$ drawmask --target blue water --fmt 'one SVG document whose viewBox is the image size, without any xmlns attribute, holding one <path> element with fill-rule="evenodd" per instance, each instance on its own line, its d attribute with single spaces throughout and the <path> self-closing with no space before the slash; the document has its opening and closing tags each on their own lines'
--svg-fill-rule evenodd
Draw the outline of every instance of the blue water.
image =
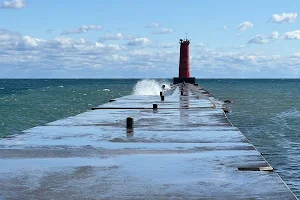
<svg viewBox="0 0 300 200">
<path fill-rule="evenodd" d="M 99 80 L 85 79 L 14 79 L 0 79 L 0 105 L 1 109 L 0 120 L 0 137 L 5 135 L 16 134 L 25 129 L 50 122 L 55 120 L 80 113 L 88 110 L 92 107 L 106 102 L 110 99 L 130 94 L 137 80 L 123 79 L 113 80 L 115 79 L 103 79 Z"/>
<path fill-rule="evenodd" d="M 300 156 L 298 156 L 300 149 L 300 79 L 204 79 L 197 82 L 217 98 L 221 100 L 229 99 L 237 101 L 230 105 L 232 110 L 228 115 L 231 122 L 256 146 L 259 151 L 263 153 L 268 162 L 272 165 L 297 196 L 300 197 Z M 139 80 L 135 79 L 0 79 L 0 137 L 15 134 L 21 134 L 21 131 L 29 128 L 86 111 L 93 107 L 106 102 L 110 99 L 119 97 L 133 93 L 133 88 Z M 171 80 L 164 80 L 164 82 L 171 82 Z"/>
</svg>

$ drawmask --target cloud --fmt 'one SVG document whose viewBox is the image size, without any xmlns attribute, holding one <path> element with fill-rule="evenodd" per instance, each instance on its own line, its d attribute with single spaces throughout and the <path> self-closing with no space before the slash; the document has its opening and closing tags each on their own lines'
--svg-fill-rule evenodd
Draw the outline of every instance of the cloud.
<svg viewBox="0 0 300 200">
<path fill-rule="evenodd" d="M 148 38 L 142 37 L 144 38 L 137 38 L 127 43 L 128 46 L 138 46 L 147 45 L 151 43 L 151 42 Z"/>
<path fill-rule="evenodd" d="M 160 48 L 172 48 L 176 46 L 178 44 L 174 43 L 168 43 L 166 44 L 160 45 Z"/>
<path fill-rule="evenodd" d="M 163 77 L 170 78 L 178 74 L 179 43 L 174 43 L 178 48 L 171 48 L 173 43 L 159 44 L 155 47 L 151 45 L 150 39 L 142 37 L 131 40 L 133 46 L 146 45 L 144 48 L 133 48 L 127 45 L 106 44 L 99 42 L 88 41 L 82 38 L 57 37 L 53 39 L 46 40 L 29 36 L 24 36 L 20 33 L 14 32 L 8 30 L 0 29 L 0 56 L 1 78 L 10 78 L 14 77 L 23 78 L 77 78 L 91 78 L 118 77 L 122 78 L 139 77 Z M 237 48 L 234 52 L 223 49 L 211 49 L 204 47 L 200 48 L 193 48 L 191 52 L 191 74 L 199 78 L 204 77 L 208 78 L 215 77 L 233 78 L 246 77 L 299 77 L 300 71 L 300 52 L 297 51 L 293 54 L 284 56 L 272 55 L 262 53 L 240 52 Z M 265 37 L 270 41 L 275 34 L 271 34 Z"/>
<path fill-rule="evenodd" d="M 300 40 L 300 30 L 294 30 L 296 31 L 292 31 L 284 33 L 282 38 L 280 39 L 295 40 Z"/>
<path fill-rule="evenodd" d="M 199 71 L 200 75 L 206 77 L 206 78 L 215 77 L 217 72 L 217 77 L 221 77 L 228 78 L 232 77 L 263 78 L 286 77 L 299 77 L 300 68 L 298 67 L 300 63 L 300 58 L 297 53 L 292 55 L 283 56 L 277 55 L 272 55 L 261 53 L 231 52 L 213 49 L 209 49 L 205 51 L 199 51 L 195 53 L 191 61 L 191 73 L 195 73 L 195 71 Z"/>
<path fill-rule="evenodd" d="M 109 44 L 104 44 L 97 42 L 90 42 L 86 41 L 82 38 L 78 39 L 70 38 L 62 38 L 58 37 L 50 40 L 45 40 L 28 36 L 22 36 L 21 34 L 2 29 L 0 29 L 0 65 L 3 72 L 0 76 L 3 77 L 34 77 L 34 74 L 39 74 L 35 77 L 68 77 L 80 76 L 88 70 L 105 66 L 110 66 L 110 62 L 116 65 L 126 62 L 126 55 L 120 55 L 120 50 L 124 49 L 121 45 Z M 88 73 L 92 73 L 87 77 L 93 76 L 93 72 Z M 76 71 L 80 71 L 76 76 Z M 15 73 L 17 69 L 18 73 Z"/>
<path fill-rule="evenodd" d="M 12 32 L 4 29 L 0 29 L 0 45 L 2 48 L 6 48 L 17 44 L 20 40 L 22 36 L 21 35 L 20 33 Z"/>
<path fill-rule="evenodd" d="M 22 41 L 21 45 L 22 43 L 25 47 L 32 48 L 37 47 L 41 44 L 46 42 L 47 41 L 37 38 L 33 38 L 28 36 L 24 36 L 22 37 Z"/>
<path fill-rule="evenodd" d="M 253 27 L 253 24 L 250 22 L 246 21 L 242 23 L 237 27 L 237 30 L 241 31 L 245 31 Z"/>
<path fill-rule="evenodd" d="M 270 39 L 277 39 L 279 35 L 280 34 L 276 31 L 274 31 L 272 32 L 270 37 L 272 38 Z"/>
<path fill-rule="evenodd" d="M 112 61 L 117 62 L 115 61 L 119 62 L 119 61 L 123 62 L 127 62 L 129 59 L 130 58 L 126 56 L 122 56 L 115 54 L 107 56 L 105 56 L 105 57 L 107 61 Z"/>
<path fill-rule="evenodd" d="M 80 46 L 82 46 L 86 45 L 86 41 L 82 38 L 78 39 L 68 38 L 61 38 L 57 37 L 52 40 L 50 40 L 46 41 L 46 47 L 51 48 L 71 49 L 74 49 Z"/>
<path fill-rule="evenodd" d="M 194 46 L 201 47 L 205 47 L 206 45 L 204 43 L 200 42 L 198 43 Z"/>
<path fill-rule="evenodd" d="M 273 14 L 270 19 L 269 22 L 281 24 L 279 23 L 288 23 L 295 22 L 295 21 L 297 17 L 297 13 L 282 13 L 281 15 L 277 14 Z"/>
<path fill-rule="evenodd" d="M 161 25 L 159 23 L 155 22 L 152 23 L 147 25 L 146 24 L 145 28 L 151 28 L 158 27 Z"/>
<path fill-rule="evenodd" d="M 98 31 L 103 29 L 103 27 L 102 26 L 90 25 L 84 25 L 80 27 L 75 29 L 71 29 L 61 32 L 61 35 L 77 34 L 80 34 L 85 33 L 91 30 L 98 30 Z"/>
<path fill-rule="evenodd" d="M 8 9 L 18 9 L 26 7 L 26 3 L 25 0 L 11 0 L 13 1 L 8 2 L 10 1 L 4 1 L 2 5 L 1 4 L 1 8 Z"/>
<path fill-rule="evenodd" d="M 225 25 L 221 27 L 223 28 L 222 29 L 225 31 L 227 30 L 227 26 Z"/>
<path fill-rule="evenodd" d="M 153 34 L 168 34 L 173 32 L 173 29 L 167 28 L 165 28 L 159 31 L 153 32 Z"/>
<path fill-rule="evenodd" d="M 164 44 L 152 44 L 148 47 L 159 49 L 165 49 L 172 48 L 176 47 L 177 43 L 168 43 Z"/>
<path fill-rule="evenodd" d="M 22 36 L 20 33 L 12 32 L 9 31 L 4 29 L 0 29 L 0 45 L 2 50 L 7 51 L 14 49 L 15 50 L 25 50 L 34 49 L 38 47 L 40 45 L 45 43 L 45 40 L 40 39 L 38 38 L 34 38 L 27 36 Z"/>
<path fill-rule="evenodd" d="M 117 33 L 115 34 L 107 34 L 103 37 L 99 38 L 99 41 L 114 40 L 132 40 L 136 38 L 137 37 L 133 35 L 125 34 L 125 35 L 121 33 Z"/>
<path fill-rule="evenodd" d="M 262 35 L 257 35 L 251 39 L 246 43 L 249 44 L 264 44 L 269 43 L 269 42 L 268 38 Z"/>
<path fill-rule="evenodd" d="M 266 37 L 268 36 L 261 35 L 259 34 L 254 37 L 247 42 L 247 44 L 265 44 L 270 42 L 276 39 L 278 39 L 279 33 L 277 31 L 273 31 L 270 35 L 271 36 Z"/>
<path fill-rule="evenodd" d="M 241 49 L 245 48 L 245 45 L 241 45 L 233 47 L 235 49 Z"/>
<path fill-rule="evenodd" d="M 45 40 L 28 36 L 23 36 L 19 33 L 10 32 L 9 30 L 0 29 L 0 45 L 2 50 L 14 50 L 18 51 L 29 50 L 40 50 L 38 51 L 46 50 L 57 51 L 61 50 L 66 51 L 87 51 L 103 49 L 104 50 L 113 50 L 117 51 L 123 49 L 119 45 L 115 45 L 111 44 L 105 45 L 97 42 L 95 43 L 88 42 L 81 38 L 78 39 L 61 37 L 57 37 L 51 40 Z"/>
<path fill-rule="evenodd" d="M 298 57 L 300 57 L 300 52 L 296 52 L 298 53 L 294 53 L 293 56 Z"/>
</svg>

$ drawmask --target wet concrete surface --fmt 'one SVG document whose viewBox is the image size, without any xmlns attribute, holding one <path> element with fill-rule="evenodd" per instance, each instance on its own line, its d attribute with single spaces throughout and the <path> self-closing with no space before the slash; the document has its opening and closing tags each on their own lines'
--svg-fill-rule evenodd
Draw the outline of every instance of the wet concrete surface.
<svg viewBox="0 0 300 200">
<path fill-rule="evenodd" d="M 0 199 L 297 199 L 275 171 L 253 171 L 253 169 L 271 169 L 268 163 L 239 130 L 231 125 L 222 109 L 223 103 L 214 98 L 198 87 L 187 84 L 177 86 L 172 92 L 166 92 L 165 101 L 161 102 L 159 96 L 126 96 L 100 106 L 107 108 L 115 108 L 122 107 L 123 109 L 104 109 L 94 110 L 27 130 L 23 131 L 24 134 L 0 140 Z M 129 115 L 135 119 L 133 132 L 126 132 L 126 119 Z M 154 112 L 151 108 L 153 103 L 158 104 L 158 109 Z M 146 109 L 124 109 L 125 108 L 148 108 Z M 180 88 L 185 96 L 180 95 Z"/>
</svg>

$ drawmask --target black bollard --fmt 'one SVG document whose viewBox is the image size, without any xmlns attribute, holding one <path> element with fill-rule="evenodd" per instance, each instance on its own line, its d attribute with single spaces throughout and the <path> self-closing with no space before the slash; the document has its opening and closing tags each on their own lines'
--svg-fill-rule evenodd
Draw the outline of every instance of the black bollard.
<svg viewBox="0 0 300 200">
<path fill-rule="evenodd" d="M 133 131 L 134 125 L 134 119 L 131 117 L 127 117 L 126 122 L 126 127 L 127 131 Z"/>
<path fill-rule="evenodd" d="M 153 113 L 157 113 L 158 104 L 157 106 L 157 104 L 153 104 Z"/>
</svg>

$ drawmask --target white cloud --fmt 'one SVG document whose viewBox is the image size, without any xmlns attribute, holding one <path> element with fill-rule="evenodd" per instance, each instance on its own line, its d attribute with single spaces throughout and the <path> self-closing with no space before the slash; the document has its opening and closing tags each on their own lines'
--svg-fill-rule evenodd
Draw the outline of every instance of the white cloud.
<svg viewBox="0 0 300 200">
<path fill-rule="evenodd" d="M 282 13 L 281 15 L 277 14 L 273 14 L 270 19 L 269 21 L 273 23 L 290 23 L 295 21 L 297 17 L 297 13 Z"/>
<path fill-rule="evenodd" d="M 144 38 L 137 38 L 127 43 L 129 47 L 130 46 L 136 46 L 147 45 L 151 43 L 151 42 L 148 38 L 142 37 Z"/>
<path fill-rule="evenodd" d="M 259 57 L 256 55 L 242 55 L 238 57 L 237 58 L 241 61 L 252 62 L 256 62 Z"/>
<path fill-rule="evenodd" d="M 2 5 L 1 4 L 1 8 L 12 9 L 18 9 L 23 8 L 27 5 L 26 4 L 25 0 L 11 0 L 13 1 L 8 2 L 10 1 L 4 1 Z"/>
<path fill-rule="evenodd" d="M 253 24 L 250 22 L 246 21 L 242 23 L 237 27 L 237 30 L 241 31 L 245 31 L 253 27 Z"/>
<path fill-rule="evenodd" d="M 294 30 L 296 31 L 292 31 L 284 33 L 282 39 L 295 40 L 300 40 L 300 30 Z"/>
<path fill-rule="evenodd" d="M 197 43 L 196 46 L 199 47 L 205 47 L 206 45 L 204 43 L 200 42 L 201 43 Z"/>
<path fill-rule="evenodd" d="M 68 38 L 61 38 L 57 37 L 53 40 L 50 40 L 45 43 L 47 43 L 47 47 L 56 48 L 75 48 L 81 45 L 85 45 L 86 43 L 86 41 L 82 38 L 78 39 Z"/>
<path fill-rule="evenodd" d="M 33 49 L 40 50 L 49 50 L 53 51 L 53 50 L 57 51 L 61 50 L 66 51 L 86 51 L 88 52 L 93 51 L 97 51 L 101 49 L 106 50 L 111 50 L 118 51 L 122 49 L 121 45 L 109 44 L 105 45 L 98 42 L 94 43 L 88 42 L 81 38 L 78 39 L 62 37 L 57 37 L 51 40 L 44 40 L 37 38 L 33 38 L 29 36 L 22 36 L 21 34 L 12 32 L 2 29 L 0 29 L 0 49 L 7 50 L 12 50 L 10 49 L 19 50 Z"/>
<path fill-rule="evenodd" d="M 153 34 L 168 34 L 173 32 L 173 29 L 169 28 L 165 28 L 159 31 L 153 32 Z"/>
<path fill-rule="evenodd" d="M 151 52 L 138 50 L 134 50 L 130 52 L 129 55 L 132 56 L 151 56 L 154 54 Z"/>
<path fill-rule="evenodd" d="M 125 35 L 121 33 L 117 33 L 115 34 L 107 34 L 103 37 L 99 38 L 99 41 L 114 40 L 131 40 L 136 38 L 137 37 L 133 35 L 125 34 Z"/>
<path fill-rule="evenodd" d="M 11 32 L 9 31 L 4 29 L 0 29 L 0 43 L 2 48 L 14 46 L 20 41 L 22 36 L 20 35 L 22 34 Z"/>
<path fill-rule="evenodd" d="M 168 49 L 176 47 L 178 45 L 179 48 L 179 44 L 177 43 L 172 43 L 158 44 L 152 44 L 152 41 L 149 46 L 148 44 L 148 47 L 156 49 Z"/>
<path fill-rule="evenodd" d="M 82 38 L 77 39 L 73 38 L 58 37 L 50 40 L 45 40 L 28 36 L 6 30 L 0 29 L 0 55 L 1 77 L 21 77 L 25 78 L 50 77 L 56 78 L 67 77 L 87 77 L 91 78 L 104 77 L 146 77 L 172 77 L 177 75 L 178 69 L 179 47 L 179 43 L 174 43 L 178 45 L 178 49 L 162 48 L 165 47 L 172 47 L 173 43 L 158 44 L 155 47 L 151 45 L 151 41 L 147 38 L 137 38 L 131 41 L 133 45 L 148 45 L 143 48 L 133 48 L 126 45 L 122 46 L 114 44 L 104 44 L 100 42 L 93 42 L 85 40 Z M 220 49 L 209 49 L 205 47 L 199 48 L 193 48 L 191 52 L 191 75 L 199 77 L 265 77 L 297 77 L 300 73 L 300 52 L 295 53 L 287 56 L 271 55 L 261 53 L 241 52 L 237 50 L 232 52 Z M 275 34 L 271 34 L 266 38 L 270 41 Z"/>
<path fill-rule="evenodd" d="M 245 45 L 241 45 L 233 47 L 235 49 L 241 49 L 245 48 Z"/>
<path fill-rule="evenodd" d="M 261 35 L 259 34 L 254 37 L 247 42 L 247 44 L 265 44 L 270 42 L 278 38 L 279 34 L 277 31 L 273 31 L 270 35 L 271 36 L 265 37 L 267 36 Z"/>
<path fill-rule="evenodd" d="M 111 55 L 105 56 L 105 59 L 108 61 L 110 61 L 117 62 L 115 61 L 120 62 L 126 62 L 130 59 L 126 56 L 122 56 L 115 54 Z"/>
<path fill-rule="evenodd" d="M 300 57 L 300 52 L 296 52 L 298 53 L 294 53 L 293 56 Z"/>
<path fill-rule="evenodd" d="M 98 30 L 98 31 L 103 29 L 103 27 L 102 26 L 90 25 L 84 25 L 80 27 L 75 29 L 71 29 L 61 32 L 61 35 L 77 34 L 80 34 L 85 33 L 91 30 Z"/>
<path fill-rule="evenodd" d="M 196 67 L 191 67 L 191 73 L 198 71 L 202 76 L 207 77 L 215 77 L 217 72 L 217 77 L 222 77 L 226 78 L 235 77 L 244 77 L 251 78 L 255 77 L 260 78 L 264 77 L 268 78 L 281 77 L 298 77 L 300 70 L 299 66 L 300 64 L 300 57 L 296 57 L 295 55 L 282 56 L 278 55 L 272 55 L 261 53 L 232 52 L 211 49 L 206 51 L 200 51 L 195 53 L 191 62 L 191 66 L 198 66 Z"/>
<path fill-rule="evenodd" d="M 161 48 L 172 48 L 176 46 L 176 43 L 167 43 L 165 44 L 159 45 L 156 47 Z"/>
<path fill-rule="evenodd" d="M 223 28 L 222 29 L 225 31 L 227 30 L 227 26 L 225 25 L 221 27 Z"/>
<path fill-rule="evenodd" d="M 160 24 L 156 22 L 154 22 L 145 26 L 147 28 L 152 28 L 160 26 Z"/>
<path fill-rule="evenodd" d="M 28 36 L 23 36 L 23 39 L 22 37 L 25 46 L 28 47 L 37 47 L 40 43 L 44 43 L 47 41 L 43 40 L 42 40 L 38 38 L 32 38 Z"/>
<path fill-rule="evenodd" d="M 36 48 L 45 44 L 46 42 L 47 41 L 38 38 L 34 38 L 27 36 L 22 36 L 21 34 L 8 31 L 9 30 L 0 29 L 0 44 L 2 48 L 6 50 L 15 49 L 21 50 L 30 49 Z"/>
<path fill-rule="evenodd" d="M 279 35 L 280 34 L 276 31 L 274 31 L 272 32 L 270 37 L 272 38 L 270 39 L 277 39 Z"/>
<path fill-rule="evenodd" d="M 262 35 L 257 35 L 251 39 L 246 43 L 248 44 L 265 44 L 269 42 L 268 38 Z"/>
<path fill-rule="evenodd" d="M 117 51 L 122 49 L 123 48 L 119 45 L 113 44 L 110 44 L 106 45 L 103 47 L 108 49 Z"/>
</svg>

